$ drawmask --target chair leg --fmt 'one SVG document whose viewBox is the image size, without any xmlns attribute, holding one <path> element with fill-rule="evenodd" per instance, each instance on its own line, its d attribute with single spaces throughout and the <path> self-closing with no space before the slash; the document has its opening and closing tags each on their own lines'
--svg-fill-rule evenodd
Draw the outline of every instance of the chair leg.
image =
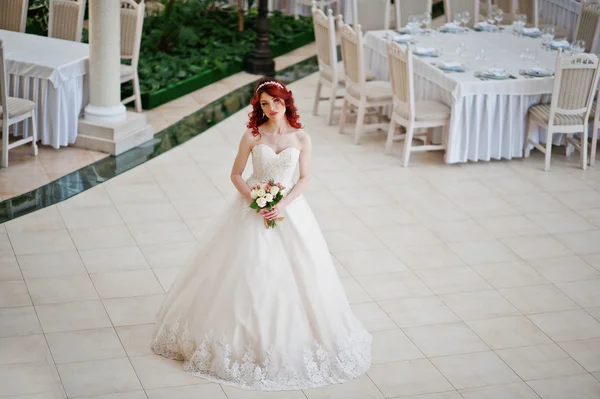
<svg viewBox="0 0 600 399">
<path fill-rule="evenodd" d="M 547 171 L 549 170 L 552 150 L 552 135 L 549 129 L 546 136 L 546 146 L 545 161 L 545 165 L 544 170 Z"/>
<path fill-rule="evenodd" d="M 328 115 L 327 124 L 330 125 L 333 123 L 333 119 L 335 108 L 335 104 L 337 92 L 337 85 L 333 85 L 335 86 L 332 86 L 331 91 L 329 102 L 329 110 Z"/>
<path fill-rule="evenodd" d="M 392 150 L 393 142 L 394 137 L 396 129 L 396 123 L 392 116 L 389 127 L 388 132 L 386 144 L 384 153 L 386 154 L 390 154 Z"/>
<path fill-rule="evenodd" d="M 313 115 L 317 115 L 318 113 L 318 109 L 321 95 L 322 85 L 321 81 L 319 80 L 317 83 L 315 94 L 314 102 L 313 107 Z"/>
<path fill-rule="evenodd" d="M 364 122 L 366 110 L 366 105 L 364 101 L 361 101 L 360 105 L 359 106 L 357 114 L 357 118 L 355 128 L 355 143 L 358 144 L 360 143 L 360 139 L 364 125 Z"/>
<path fill-rule="evenodd" d="M 37 157 L 38 155 L 38 148 L 37 143 L 38 137 L 37 126 L 36 111 L 35 108 L 32 112 L 31 118 L 32 132 L 32 143 L 33 155 Z"/>
<path fill-rule="evenodd" d="M 8 156 L 9 134 L 9 127 L 8 123 L 6 119 L 2 120 L 4 122 L 2 126 L 2 155 L 0 161 L 0 167 L 7 168 L 8 166 Z"/>
<path fill-rule="evenodd" d="M 597 147 L 598 135 L 598 130 L 600 127 L 596 122 L 594 122 L 593 129 L 592 137 L 591 148 L 589 163 L 590 166 L 593 167 L 595 163 L 596 151 Z"/>
<path fill-rule="evenodd" d="M 527 158 L 530 156 L 530 150 L 531 152 L 530 146 L 530 142 L 533 131 L 535 129 L 536 125 L 532 120 L 528 120 L 527 123 L 527 131 L 524 142 L 524 157 Z"/>
<path fill-rule="evenodd" d="M 344 129 L 346 120 L 346 115 L 348 111 L 349 107 L 348 101 L 344 98 L 340 117 L 339 126 L 339 133 L 342 134 L 344 133 Z"/>
<path fill-rule="evenodd" d="M 408 167 L 410 157 L 411 149 L 412 142 L 414 133 L 414 129 L 412 125 L 408 125 L 406 128 L 403 159 L 403 167 Z"/>
<path fill-rule="evenodd" d="M 581 166 L 583 170 L 587 170 L 588 159 L 587 161 L 588 151 L 588 127 L 586 123 L 584 126 L 584 131 L 581 136 L 580 146 L 581 148 L 580 154 L 581 160 Z"/>
<path fill-rule="evenodd" d="M 133 81 L 134 89 L 135 101 L 134 99 L 135 105 L 135 109 L 138 113 L 142 112 L 141 95 L 140 87 L 139 82 L 139 77 L 136 71 Z"/>
</svg>

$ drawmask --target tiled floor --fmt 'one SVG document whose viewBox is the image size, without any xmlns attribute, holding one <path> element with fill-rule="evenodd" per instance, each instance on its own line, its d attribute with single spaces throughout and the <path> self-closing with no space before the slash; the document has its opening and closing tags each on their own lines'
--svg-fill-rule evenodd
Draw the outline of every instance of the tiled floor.
<svg viewBox="0 0 600 399">
<path fill-rule="evenodd" d="M 367 399 L 388 398 L 437 399 L 600 399 L 600 169 L 578 170 L 576 157 L 571 161 L 556 153 L 550 172 L 544 173 L 539 153 L 526 160 L 445 166 L 440 153 L 414 155 L 409 169 L 400 167 L 399 144 L 395 156 L 383 156 L 383 133 L 366 139 L 356 147 L 350 134 L 341 135 L 320 116 L 309 115 L 316 77 L 312 76 L 292 85 L 307 130 L 314 137 L 313 180 L 306 195 L 324 232 L 353 309 L 374 336 L 374 364 L 365 376 L 346 384 L 299 392 L 257 393 L 216 385 L 183 373 L 180 363 L 153 355 L 148 347 L 154 316 L 178 271 L 212 213 L 205 202 L 217 202 L 233 189 L 229 181 L 229 170 L 248 110 L 244 110 L 176 149 L 67 201 L 0 226 L 0 398 L 185 399 Z"/>
<path fill-rule="evenodd" d="M 9 157 L 9 168 L 0 168 L 0 201 L 8 199 L 33 190 L 107 156 L 106 154 L 73 147 L 62 147 L 58 150 L 48 146 L 39 145 L 39 157 L 33 157 L 29 144 L 11 150 Z M 148 111 L 144 111 L 156 134 L 224 95 L 253 81 L 258 80 L 258 76 L 241 72 L 168 103 Z M 276 58 L 276 66 L 278 71 L 314 55 L 317 49 L 313 43 Z"/>
</svg>

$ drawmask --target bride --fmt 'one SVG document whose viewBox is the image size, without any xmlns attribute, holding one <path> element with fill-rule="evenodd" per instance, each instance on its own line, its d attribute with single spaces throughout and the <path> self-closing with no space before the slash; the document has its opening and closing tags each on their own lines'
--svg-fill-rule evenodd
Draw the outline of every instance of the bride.
<svg viewBox="0 0 600 399">
<path fill-rule="evenodd" d="M 372 337 L 353 315 L 332 261 L 326 242 L 308 205 L 302 194 L 310 181 L 311 139 L 302 129 L 291 92 L 280 81 L 263 79 L 258 84 L 251 102 L 252 110 L 232 168 L 231 179 L 238 192 L 215 218 L 177 278 L 158 315 L 158 322 L 151 344 L 153 352 L 171 359 L 182 360 L 185 371 L 216 382 L 254 390 L 287 390 L 311 388 L 348 381 L 365 372 L 370 367 Z M 251 208 L 251 187 L 272 179 L 288 188 L 285 197 L 271 210 L 258 213 Z M 242 174 L 251 154 L 253 174 L 244 182 Z M 264 220 L 280 220 L 273 229 L 266 229 Z M 299 166 L 299 178 L 294 184 L 293 175 Z"/>
</svg>

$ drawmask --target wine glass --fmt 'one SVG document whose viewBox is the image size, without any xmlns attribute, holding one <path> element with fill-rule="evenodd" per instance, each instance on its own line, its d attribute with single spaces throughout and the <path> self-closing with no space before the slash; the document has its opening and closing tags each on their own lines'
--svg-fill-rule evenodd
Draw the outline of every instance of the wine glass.
<svg viewBox="0 0 600 399">
<path fill-rule="evenodd" d="M 554 38 L 555 34 L 555 30 L 554 27 L 549 26 L 543 28 L 541 38 L 542 44 L 545 48 L 549 48 L 551 42 Z"/>
<path fill-rule="evenodd" d="M 458 13 L 454 13 L 453 19 L 453 23 L 457 25 L 457 26 L 461 26 L 461 21 L 463 17 L 463 12 L 456 12 Z"/>
<path fill-rule="evenodd" d="M 585 51 L 585 41 L 583 40 L 577 40 L 572 44 L 571 49 L 572 54 L 577 54 L 584 53 Z"/>
<path fill-rule="evenodd" d="M 493 17 L 498 27 L 500 27 L 500 23 L 503 21 L 504 17 L 504 13 L 502 9 L 499 8 L 498 7 L 494 13 Z"/>
<path fill-rule="evenodd" d="M 470 20 L 471 16 L 469 11 L 464 11 L 461 16 L 460 20 L 466 29 L 468 23 Z"/>
<path fill-rule="evenodd" d="M 456 54 L 460 57 L 462 58 L 465 54 L 467 50 L 467 45 L 465 41 L 461 41 L 458 45 L 456 49 Z"/>
<path fill-rule="evenodd" d="M 422 17 L 423 17 L 423 21 L 425 24 L 426 28 L 430 28 L 429 27 L 432 22 L 432 16 L 431 12 L 425 12 Z"/>
</svg>

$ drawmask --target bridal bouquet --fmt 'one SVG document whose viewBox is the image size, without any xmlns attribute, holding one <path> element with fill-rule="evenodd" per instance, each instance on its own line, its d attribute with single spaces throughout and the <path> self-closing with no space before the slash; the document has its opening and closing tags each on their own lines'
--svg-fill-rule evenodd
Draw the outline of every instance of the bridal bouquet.
<svg viewBox="0 0 600 399">
<path fill-rule="evenodd" d="M 279 183 L 275 183 L 272 179 L 268 182 L 259 184 L 251 188 L 251 192 L 250 194 L 253 201 L 250 205 L 250 208 L 255 209 L 257 213 L 264 209 L 270 210 L 284 197 L 283 192 L 286 188 Z M 264 219 L 265 228 L 274 228 L 276 224 L 276 221 L 283 221 L 284 217 L 280 217 L 273 220 Z"/>
</svg>

